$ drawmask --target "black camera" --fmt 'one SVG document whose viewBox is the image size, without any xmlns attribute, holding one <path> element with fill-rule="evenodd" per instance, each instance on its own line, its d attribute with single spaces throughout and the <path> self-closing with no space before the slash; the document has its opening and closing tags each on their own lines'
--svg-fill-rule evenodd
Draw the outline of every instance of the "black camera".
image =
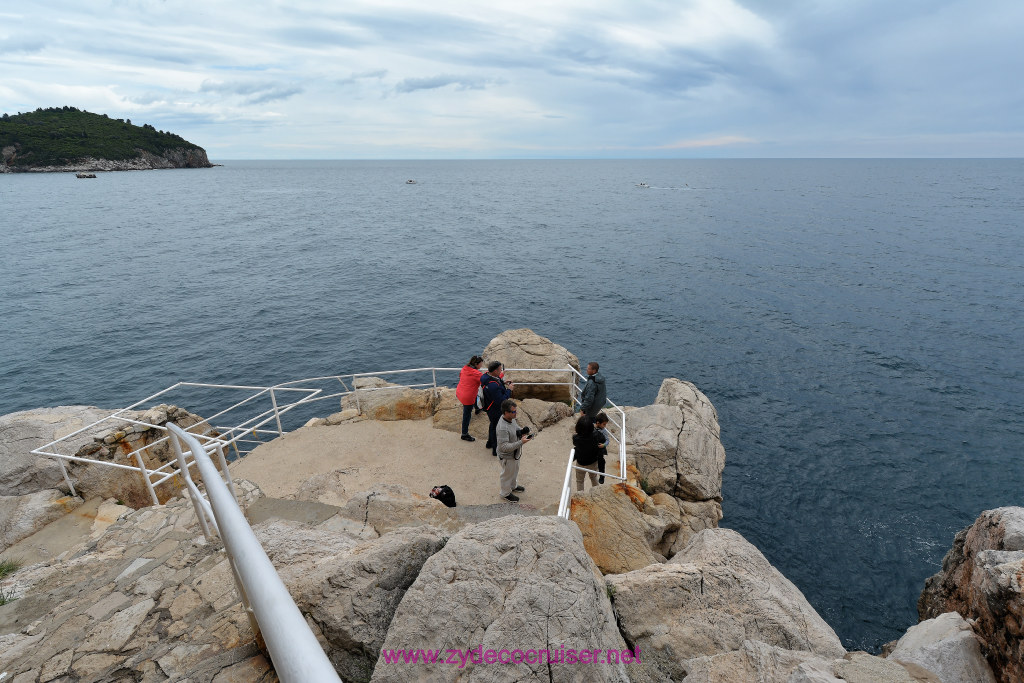
<svg viewBox="0 0 1024 683">
<path fill-rule="evenodd" d="M 530 428 L 527 426 L 525 426 L 516 430 L 517 439 L 521 439 L 525 436 L 530 436 Z"/>
</svg>

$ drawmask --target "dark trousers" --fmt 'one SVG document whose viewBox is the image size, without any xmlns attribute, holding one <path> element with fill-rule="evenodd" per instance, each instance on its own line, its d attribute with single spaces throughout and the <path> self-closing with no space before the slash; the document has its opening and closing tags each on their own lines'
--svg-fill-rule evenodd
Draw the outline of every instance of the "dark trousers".
<svg viewBox="0 0 1024 683">
<path fill-rule="evenodd" d="M 475 405 L 463 405 L 462 430 L 462 434 L 467 436 L 469 426 L 473 413 Z"/>
<path fill-rule="evenodd" d="M 606 465 L 606 454 L 602 454 L 599 458 L 597 462 L 598 466 L 598 471 L 600 472 L 599 483 L 604 483 L 604 477 Z"/>
<path fill-rule="evenodd" d="M 491 448 L 493 454 L 497 456 L 496 447 L 496 428 L 497 422 L 501 417 L 501 413 L 499 412 L 494 414 L 488 413 L 489 422 L 488 439 L 485 447 Z"/>
</svg>

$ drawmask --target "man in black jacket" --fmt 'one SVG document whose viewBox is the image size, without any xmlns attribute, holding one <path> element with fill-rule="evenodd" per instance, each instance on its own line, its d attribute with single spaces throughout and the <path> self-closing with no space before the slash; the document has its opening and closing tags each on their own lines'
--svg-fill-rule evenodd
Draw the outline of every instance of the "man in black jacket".
<svg viewBox="0 0 1024 683">
<path fill-rule="evenodd" d="M 604 407 L 606 402 L 606 394 L 605 379 L 599 373 L 599 364 L 595 362 L 590 362 L 587 367 L 588 377 L 581 394 L 581 412 L 593 420 Z"/>
<path fill-rule="evenodd" d="M 497 449 L 496 428 L 498 420 L 502 417 L 502 403 L 512 397 L 514 385 L 511 381 L 506 385 L 501 376 L 502 372 L 502 364 L 498 361 L 491 361 L 488 365 L 488 371 L 481 376 L 481 383 L 484 395 L 484 408 L 487 412 L 489 420 L 488 440 L 484 446 L 492 450 L 492 455 L 497 456 Z"/>
</svg>

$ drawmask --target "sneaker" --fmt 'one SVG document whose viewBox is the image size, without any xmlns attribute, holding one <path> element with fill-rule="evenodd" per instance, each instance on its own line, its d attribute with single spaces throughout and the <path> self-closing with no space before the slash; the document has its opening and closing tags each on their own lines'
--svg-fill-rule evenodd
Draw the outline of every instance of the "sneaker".
<svg viewBox="0 0 1024 683">
<path fill-rule="evenodd" d="M 513 493 L 508 494 L 510 495 L 504 496 L 504 499 L 510 502 L 519 502 L 520 498 Z"/>
<path fill-rule="evenodd" d="M 525 492 L 525 487 L 519 485 L 515 487 L 514 487 L 512 491 L 515 492 Z"/>
<path fill-rule="evenodd" d="M 468 434 L 463 434 L 462 436 L 461 434 L 461 439 L 468 442 L 472 442 L 476 440 L 474 437 Z"/>
</svg>

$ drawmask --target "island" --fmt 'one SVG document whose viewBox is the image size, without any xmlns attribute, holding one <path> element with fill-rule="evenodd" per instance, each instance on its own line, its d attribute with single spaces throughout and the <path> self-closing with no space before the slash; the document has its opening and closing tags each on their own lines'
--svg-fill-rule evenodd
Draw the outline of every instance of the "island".
<svg viewBox="0 0 1024 683">
<path fill-rule="evenodd" d="M 175 134 L 158 130 L 150 124 L 134 125 L 130 119 L 116 119 L 67 106 L 37 109 L 33 112 L 0 115 L 0 173 L 33 172 L 76 172 L 181 168 L 212 168 L 205 150 Z"/>
</svg>

